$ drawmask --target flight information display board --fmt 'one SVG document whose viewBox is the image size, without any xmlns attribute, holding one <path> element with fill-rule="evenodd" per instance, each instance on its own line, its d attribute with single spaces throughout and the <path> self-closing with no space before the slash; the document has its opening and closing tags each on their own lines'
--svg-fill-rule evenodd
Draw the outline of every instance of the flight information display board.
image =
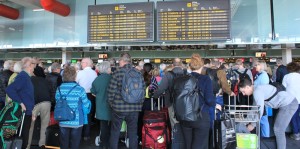
<svg viewBox="0 0 300 149">
<path fill-rule="evenodd" d="M 143 3 L 138 3 L 116 4 L 94 5 L 88 7 L 88 43 L 113 42 L 153 42 L 154 38 L 154 6 L 154 2 L 147 2 Z"/>
<path fill-rule="evenodd" d="M 199 0 L 197 1 L 176 1 L 162 2 L 164 1 L 157 2 L 157 41 L 204 41 L 225 40 L 230 39 L 230 0 Z"/>
</svg>

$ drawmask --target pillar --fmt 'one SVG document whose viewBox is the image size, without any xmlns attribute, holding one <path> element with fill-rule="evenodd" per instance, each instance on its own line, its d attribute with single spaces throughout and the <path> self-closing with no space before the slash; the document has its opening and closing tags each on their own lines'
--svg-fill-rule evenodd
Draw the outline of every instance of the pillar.
<svg viewBox="0 0 300 149">
<path fill-rule="evenodd" d="M 288 64 L 288 63 L 292 62 L 292 49 L 290 48 L 284 48 L 286 49 L 282 49 L 282 60 L 284 65 Z"/>
</svg>

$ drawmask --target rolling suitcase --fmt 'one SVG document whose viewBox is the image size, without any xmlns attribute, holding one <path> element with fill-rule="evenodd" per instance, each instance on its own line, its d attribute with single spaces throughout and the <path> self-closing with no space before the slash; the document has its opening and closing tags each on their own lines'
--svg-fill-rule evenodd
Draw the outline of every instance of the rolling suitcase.
<svg viewBox="0 0 300 149">
<path fill-rule="evenodd" d="M 167 149 L 165 148 L 167 148 L 170 141 L 170 132 L 167 123 L 167 116 L 166 112 L 162 111 L 153 111 L 153 98 L 151 98 L 151 111 L 145 111 L 145 113 L 143 119 L 142 138 L 142 148 Z M 158 105 L 158 110 L 160 110 L 160 106 Z M 160 102 L 160 99 L 158 99 L 158 103 Z"/>
<path fill-rule="evenodd" d="M 21 149 L 22 148 L 22 144 L 23 142 L 21 137 L 23 125 L 25 116 L 25 113 L 23 113 L 21 124 L 20 130 L 19 131 L 19 135 L 13 139 L 11 145 L 11 149 Z"/>
<path fill-rule="evenodd" d="M 46 146 L 52 146 L 59 147 L 60 145 L 59 140 L 60 140 L 59 136 L 60 138 L 60 132 L 59 125 L 50 125 L 52 126 L 48 126 L 46 130 Z"/>
</svg>

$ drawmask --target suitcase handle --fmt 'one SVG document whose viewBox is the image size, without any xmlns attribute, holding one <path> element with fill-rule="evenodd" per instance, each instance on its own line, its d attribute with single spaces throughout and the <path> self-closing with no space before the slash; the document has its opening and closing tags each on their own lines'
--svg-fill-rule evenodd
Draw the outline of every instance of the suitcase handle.
<svg viewBox="0 0 300 149">
<path fill-rule="evenodd" d="M 161 110 L 161 106 L 163 106 L 163 102 L 160 98 L 159 96 L 158 101 L 158 110 L 159 112 Z M 151 97 L 151 111 L 154 111 L 154 99 L 155 98 Z"/>
<path fill-rule="evenodd" d="M 22 118 L 21 125 L 19 133 L 19 137 L 21 137 L 23 127 L 25 115 L 25 110 L 22 114 Z"/>
</svg>

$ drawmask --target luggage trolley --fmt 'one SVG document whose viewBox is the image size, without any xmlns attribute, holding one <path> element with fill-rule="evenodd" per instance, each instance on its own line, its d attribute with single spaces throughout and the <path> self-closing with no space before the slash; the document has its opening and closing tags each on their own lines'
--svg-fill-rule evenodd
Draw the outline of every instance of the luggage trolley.
<svg viewBox="0 0 300 149">
<path fill-rule="evenodd" d="M 236 132 L 241 132 L 236 134 L 237 149 L 242 148 L 259 149 L 260 147 L 260 110 L 259 112 L 260 106 L 240 105 L 225 105 L 225 110 L 224 112 L 230 116 L 232 118 L 234 118 L 236 125 Z M 256 123 L 255 134 L 248 132 L 246 125 L 252 123 Z M 246 108 L 250 110 L 243 110 L 243 108 Z M 244 131 L 241 130 L 246 130 Z"/>
</svg>

